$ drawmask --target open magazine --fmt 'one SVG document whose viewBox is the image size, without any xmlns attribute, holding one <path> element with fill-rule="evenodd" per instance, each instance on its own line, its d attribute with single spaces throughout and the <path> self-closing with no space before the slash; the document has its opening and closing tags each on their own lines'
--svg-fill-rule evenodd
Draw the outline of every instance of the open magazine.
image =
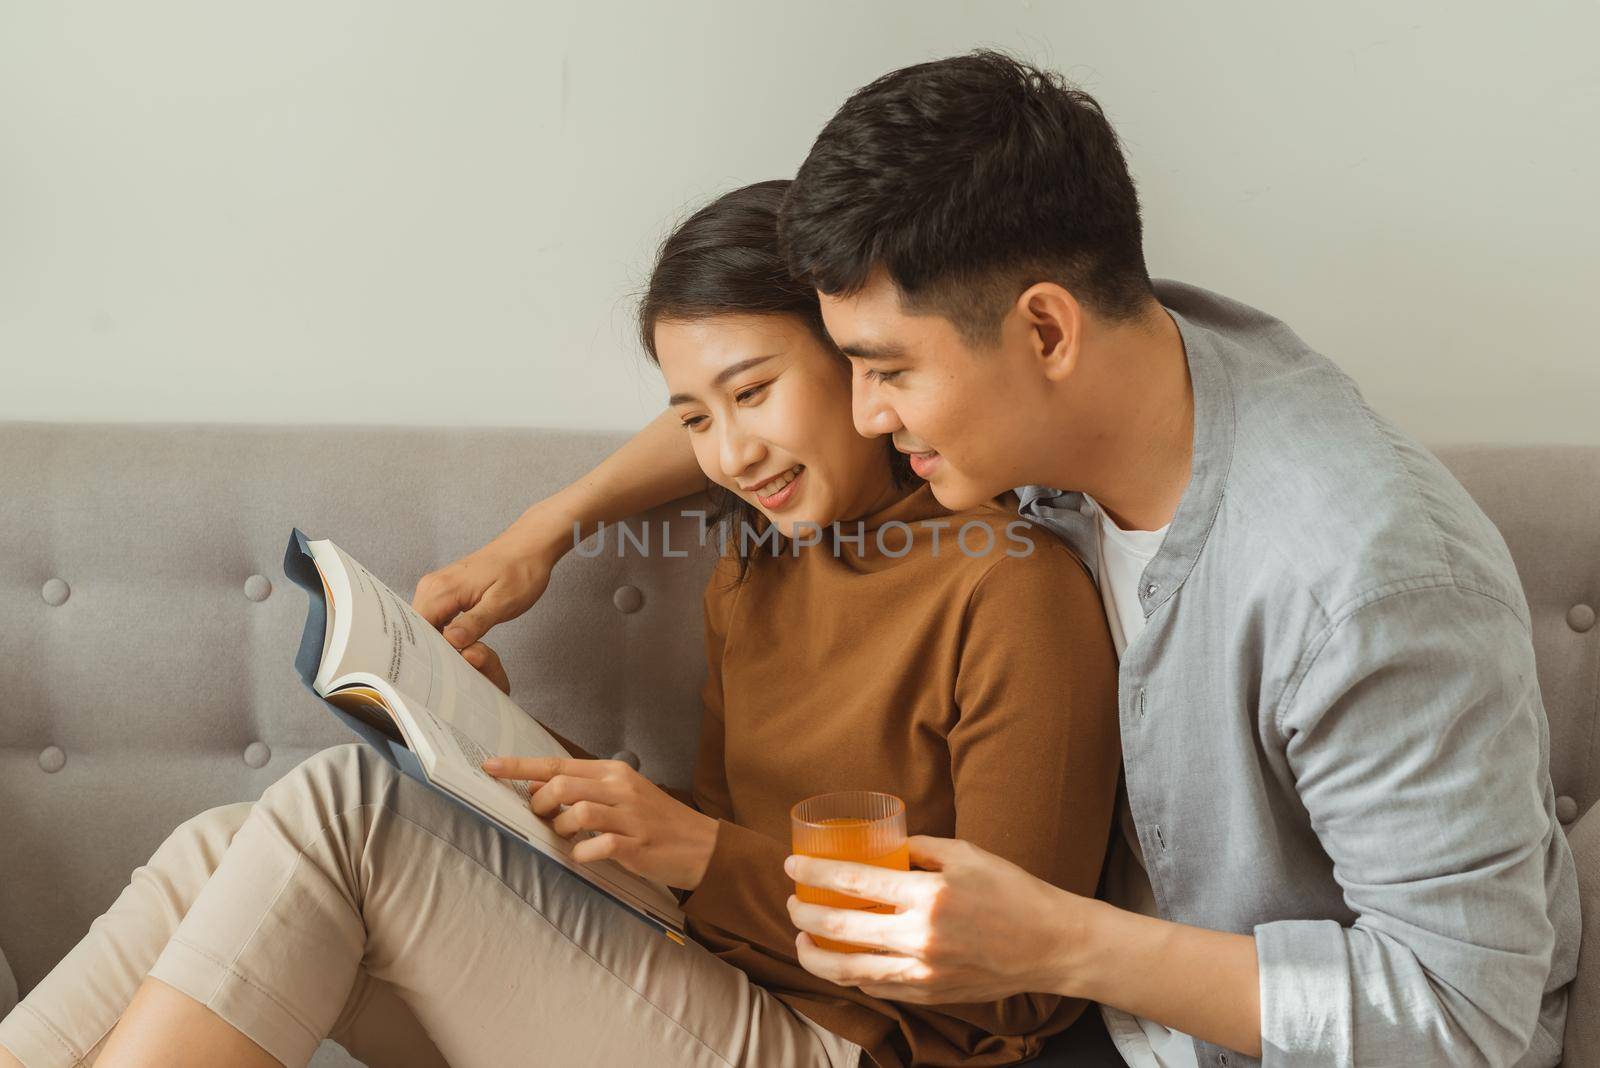
<svg viewBox="0 0 1600 1068">
<path fill-rule="evenodd" d="M 684 942 L 684 917 L 670 888 L 626 870 L 612 859 L 586 863 L 571 859 L 572 846 L 586 834 L 569 841 L 529 808 L 527 783 L 495 779 L 479 767 L 488 756 L 571 756 L 553 736 L 470 664 L 407 603 L 330 540 L 311 540 L 295 528 L 285 551 L 285 574 L 308 592 L 310 605 L 295 666 L 305 684 L 362 739 L 399 770 L 446 795 L 511 838 L 539 851 L 679 942 Z"/>
</svg>

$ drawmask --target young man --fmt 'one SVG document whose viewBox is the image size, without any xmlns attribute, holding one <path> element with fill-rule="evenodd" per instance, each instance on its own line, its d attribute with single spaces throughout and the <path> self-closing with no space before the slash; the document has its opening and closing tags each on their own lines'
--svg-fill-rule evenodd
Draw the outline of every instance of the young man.
<svg viewBox="0 0 1600 1068">
<path fill-rule="evenodd" d="M 1124 1057 L 1136 1065 L 1557 1064 L 1579 936 L 1575 864 L 1556 819 L 1525 597 L 1499 533 L 1436 460 L 1367 407 L 1353 383 L 1274 318 L 1214 293 L 1146 276 L 1137 199 L 1115 136 L 1095 102 L 1047 73 L 987 52 L 897 70 L 855 94 L 823 130 L 797 175 L 782 224 L 791 269 L 821 292 L 829 334 L 854 367 L 855 422 L 864 435 L 891 435 L 945 505 L 958 509 L 1018 486 L 1023 515 L 1058 532 L 1095 570 L 1118 649 L 1125 792 L 1103 902 L 1074 897 L 960 841 L 914 839 L 911 873 L 794 857 L 787 870 L 801 881 L 902 905 L 888 917 L 790 902 L 800 961 L 817 975 L 885 997 L 922 1002 L 973 1001 L 1038 990 L 1096 999 Z M 416 605 L 461 648 L 533 603 L 573 532 L 698 489 L 691 452 L 662 418 L 582 482 L 535 507 L 490 546 L 422 580 Z M 879 946 L 883 955 L 824 953 L 811 933 Z"/>
</svg>

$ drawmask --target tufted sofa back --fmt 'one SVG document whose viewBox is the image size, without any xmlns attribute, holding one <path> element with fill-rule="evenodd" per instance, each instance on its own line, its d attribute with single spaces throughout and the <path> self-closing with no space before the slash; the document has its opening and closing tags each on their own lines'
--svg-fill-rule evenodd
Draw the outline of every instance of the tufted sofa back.
<svg viewBox="0 0 1600 1068">
<path fill-rule="evenodd" d="M 405 593 L 422 574 L 486 542 L 532 501 L 569 482 L 621 441 L 615 434 L 542 430 L 0 424 L 0 945 L 24 993 L 50 969 L 174 825 L 204 807 L 249 798 L 315 750 L 349 739 L 300 686 L 290 665 L 306 606 L 278 570 L 290 526 L 335 540 Z M 493 634 L 523 706 L 595 752 L 634 751 L 655 779 L 686 785 L 693 754 L 703 665 L 698 605 L 710 557 L 696 546 L 696 523 L 674 505 L 633 522 L 651 538 L 649 557 L 611 537 L 597 557 L 565 561 L 536 609 Z M 1570 829 L 1600 794 L 1600 627 L 1600 449 L 1470 447 L 1440 453 L 1506 535 L 1532 605 L 1539 675 L 1551 723 L 1552 773 L 1561 820 Z M 661 554 L 662 523 L 671 528 L 674 557 Z M 1600 821 L 1584 827 L 1600 855 Z M 1598 1011 L 1600 996 L 1579 992 Z"/>
</svg>

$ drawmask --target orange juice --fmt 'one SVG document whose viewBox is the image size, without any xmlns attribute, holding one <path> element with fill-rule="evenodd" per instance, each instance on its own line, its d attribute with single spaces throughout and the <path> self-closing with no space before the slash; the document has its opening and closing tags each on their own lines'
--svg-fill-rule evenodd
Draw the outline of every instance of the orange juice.
<svg viewBox="0 0 1600 1068">
<path fill-rule="evenodd" d="M 897 870 L 910 870 L 909 849 L 902 831 L 897 845 L 881 852 L 885 837 L 879 820 L 860 818 L 835 817 L 814 820 L 813 826 L 823 830 L 826 844 L 805 842 L 805 835 L 796 834 L 795 854 L 864 863 Z M 797 883 L 796 893 L 799 900 L 835 908 L 854 909 L 881 914 L 894 914 L 896 906 Z M 872 952 L 870 947 L 812 935 L 818 946 L 837 952 Z"/>
</svg>

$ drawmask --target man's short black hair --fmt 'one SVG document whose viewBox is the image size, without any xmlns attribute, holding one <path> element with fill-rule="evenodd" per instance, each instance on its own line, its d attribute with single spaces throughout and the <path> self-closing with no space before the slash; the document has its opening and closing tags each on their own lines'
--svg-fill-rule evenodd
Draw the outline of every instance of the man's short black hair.
<svg viewBox="0 0 1600 1068">
<path fill-rule="evenodd" d="M 909 308 L 945 314 L 974 343 L 995 338 L 1003 313 L 1024 289 L 1042 280 L 1061 284 L 1098 315 L 1114 320 L 1133 319 L 1148 310 L 1153 294 L 1143 255 L 1139 201 L 1116 135 L 1095 99 L 1051 73 L 995 51 L 981 50 L 893 71 L 854 93 L 821 131 L 790 188 L 780 217 L 783 247 L 790 270 L 826 294 L 847 295 L 862 289 L 874 267 L 883 266 Z"/>
</svg>

